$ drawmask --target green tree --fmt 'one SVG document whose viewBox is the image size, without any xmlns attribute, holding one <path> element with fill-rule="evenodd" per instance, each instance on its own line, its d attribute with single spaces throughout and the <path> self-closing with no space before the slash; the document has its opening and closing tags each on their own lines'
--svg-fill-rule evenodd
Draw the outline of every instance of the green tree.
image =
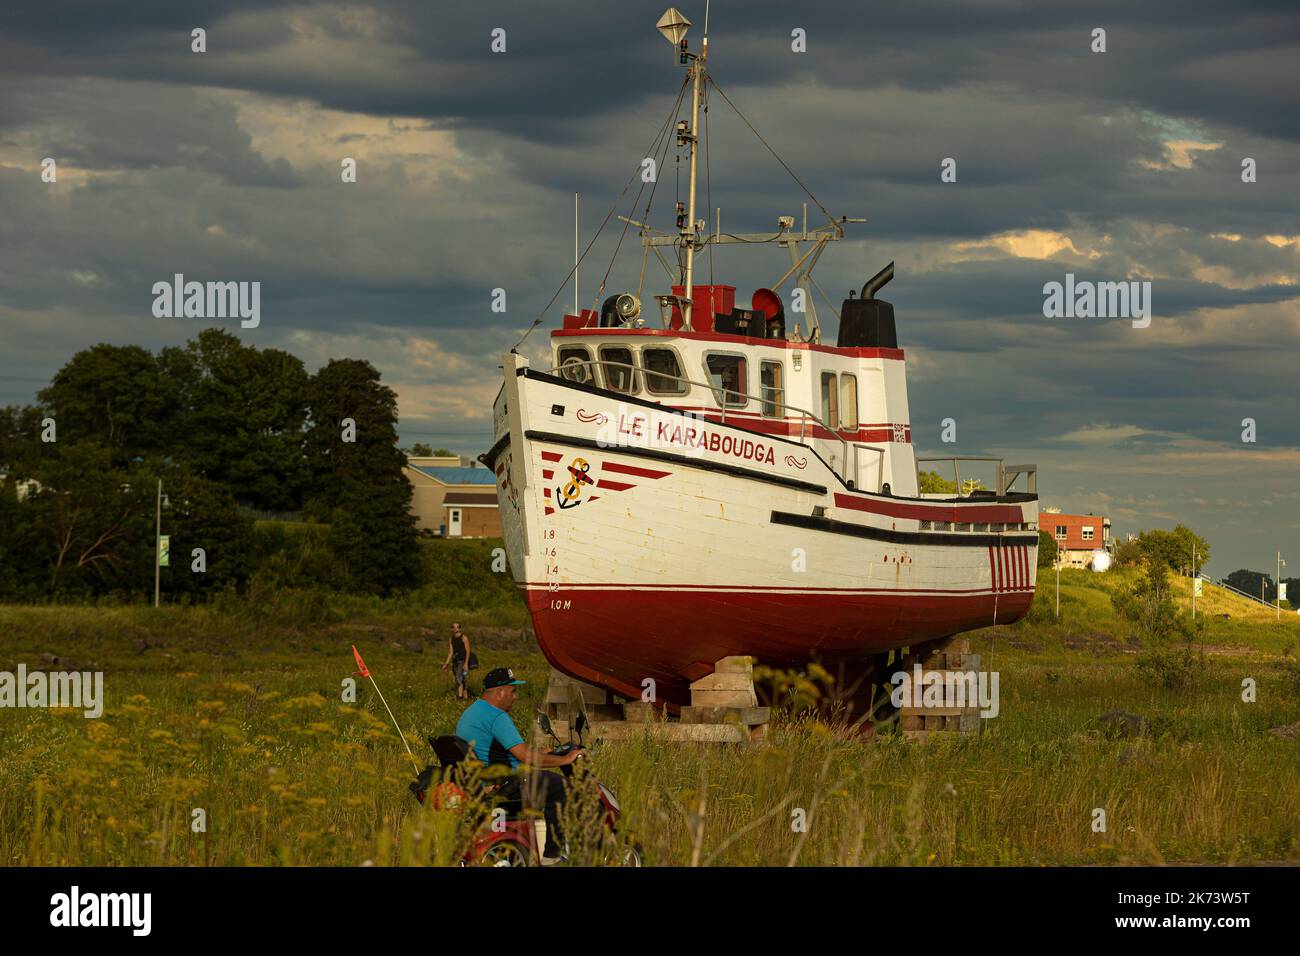
<svg viewBox="0 0 1300 956">
<path fill-rule="evenodd" d="M 407 453 L 411 457 L 431 457 L 434 453 L 430 446 L 424 443 L 414 443 Z"/>
<path fill-rule="evenodd" d="M 1039 530 L 1039 544 L 1037 562 L 1037 568 L 1049 568 L 1055 566 L 1059 553 L 1059 547 L 1054 537 L 1046 531 Z"/>
<path fill-rule="evenodd" d="M 185 466 L 152 459 L 132 468 L 131 482 L 156 493 L 157 481 L 161 478 L 168 505 L 162 512 L 162 533 L 168 535 L 171 556 L 169 566 L 161 570 L 161 587 L 164 601 L 181 595 L 202 598 L 231 584 L 242 587 L 252 572 L 253 520 L 241 513 L 234 498 L 225 487 L 196 475 Z M 195 549 L 202 549 L 203 570 L 195 571 Z M 149 504 L 151 515 L 157 500 L 152 498 Z M 149 568 L 151 575 L 153 558 L 151 554 Z"/>
<path fill-rule="evenodd" d="M 1126 540 L 1116 543 L 1114 558 L 1117 567 L 1139 567 L 1144 561 L 1144 556 L 1138 539 Z"/>
<path fill-rule="evenodd" d="M 432 451 L 431 455 L 435 457 L 449 457 L 454 455 L 455 453 L 448 449 L 440 447 Z"/>
<path fill-rule="evenodd" d="M 1238 569 L 1227 576 L 1225 583 L 1248 595 L 1268 601 L 1274 600 L 1276 592 L 1272 575 L 1261 572 L 1244 569 Z"/>
<path fill-rule="evenodd" d="M 919 471 L 919 491 L 923 494 L 957 494 L 957 481 L 944 478 L 936 471 Z M 983 482 L 977 479 L 966 478 L 962 480 L 962 495 L 966 496 L 977 490 L 986 490 Z"/>
<path fill-rule="evenodd" d="M 38 575 L 47 594 L 97 594 L 123 590 L 144 583 L 140 567 L 150 568 L 148 553 L 154 543 L 149 519 L 153 500 L 139 484 L 131 484 L 126 471 L 113 465 L 113 450 L 95 440 L 60 444 L 60 453 L 32 471 L 38 486 L 19 506 L 17 533 L 26 561 L 30 562 L 29 581 Z"/>
<path fill-rule="evenodd" d="M 154 356 L 143 347 L 100 344 L 79 352 L 55 374 L 50 385 L 40 391 L 39 397 L 56 422 L 59 442 L 95 440 L 111 450 L 114 462 L 123 463 L 135 456 L 160 450 L 167 444 L 171 426 L 178 411 L 176 389 L 161 374 Z"/>
<path fill-rule="evenodd" d="M 956 494 L 956 482 L 944 478 L 935 471 L 919 471 L 919 489 L 921 494 Z"/>
<path fill-rule="evenodd" d="M 41 542 L 28 498 L 33 486 L 26 486 L 27 495 L 20 498 L 20 487 L 24 486 L 29 477 L 26 472 L 10 473 L 0 479 L 0 598 L 19 601 L 25 600 L 36 601 L 45 596 L 46 588 L 43 566 L 38 563 L 38 549 Z"/>
<path fill-rule="evenodd" d="M 397 395 L 381 383 L 379 373 L 367 361 L 346 359 L 330 361 L 312 377 L 307 391 L 311 421 L 304 443 L 313 473 L 312 492 L 306 506 L 307 512 L 331 523 L 331 540 L 341 576 L 339 586 L 383 594 L 418 583 L 419 565 L 415 519 L 411 511 L 412 488 L 402 471 L 406 458 L 396 445 Z"/>
<path fill-rule="evenodd" d="M 301 507 L 310 472 L 303 451 L 308 377 L 300 359 L 280 350 L 249 347 L 224 329 L 206 329 L 183 350 L 169 349 L 160 357 L 160 365 L 171 373 L 182 393 L 185 420 L 178 430 L 174 455 L 187 461 L 200 476 L 224 485 L 239 503 L 266 510 L 296 510 Z"/>
<path fill-rule="evenodd" d="M 1141 532 L 1138 537 L 1138 544 L 1144 556 L 1161 561 L 1169 568 L 1185 573 L 1191 573 L 1194 546 L 1197 569 L 1209 561 L 1210 547 L 1207 541 L 1180 523 L 1171 531 L 1156 529 Z"/>
<path fill-rule="evenodd" d="M 1205 667 L 1204 657 L 1195 653 L 1194 642 L 1203 632 L 1202 621 L 1193 622 L 1173 601 L 1168 576 L 1169 566 L 1156 555 L 1147 557 L 1145 574 L 1133 587 L 1115 591 L 1110 598 L 1117 613 L 1137 626 L 1144 647 L 1135 660 L 1135 665 L 1144 677 L 1170 690 L 1183 689 L 1191 685 Z"/>
<path fill-rule="evenodd" d="M 57 452 L 57 443 L 41 442 L 42 422 L 47 413 L 38 406 L 7 406 L 0 409 L 0 474 L 5 474 L 19 480 L 30 477 L 30 471 L 43 458 L 52 458 Z"/>
</svg>

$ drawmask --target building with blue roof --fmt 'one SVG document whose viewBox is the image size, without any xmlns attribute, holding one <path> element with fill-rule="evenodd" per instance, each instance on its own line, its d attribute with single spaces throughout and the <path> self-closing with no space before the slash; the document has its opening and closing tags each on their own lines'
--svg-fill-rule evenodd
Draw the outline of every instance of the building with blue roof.
<svg viewBox="0 0 1300 956">
<path fill-rule="evenodd" d="M 403 470 L 413 490 L 411 507 L 420 529 L 448 537 L 499 537 L 501 533 L 495 475 L 487 468 L 474 465 L 462 458 L 408 456 L 407 465 Z"/>
</svg>

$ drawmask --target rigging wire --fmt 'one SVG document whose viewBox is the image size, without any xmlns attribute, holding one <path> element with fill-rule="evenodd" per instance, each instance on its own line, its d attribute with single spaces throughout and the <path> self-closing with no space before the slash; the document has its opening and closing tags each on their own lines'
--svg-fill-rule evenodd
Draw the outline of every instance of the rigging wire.
<svg viewBox="0 0 1300 956">
<path fill-rule="evenodd" d="M 639 162 L 619 195 L 611 206 L 600 226 L 575 264 L 566 275 L 547 304 L 511 349 L 512 352 L 516 351 L 533 330 L 541 323 L 546 313 L 567 285 L 569 279 L 574 273 L 595 243 L 617 208 L 619 202 L 627 192 L 642 168 Z M 673 112 L 666 125 L 670 127 L 677 114 L 686 86 L 684 79 L 682 90 L 679 94 Z M 651 151 L 656 150 L 658 142 L 663 133 L 662 128 L 652 142 Z"/>
<path fill-rule="evenodd" d="M 656 162 L 656 174 L 641 219 L 648 226 L 659 177 L 664 165 L 671 140 L 671 137 L 664 136 L 662 149 L 652 154 Z M 648 259 L 643 248 L 651 248 L 662 263 L 663 259 L 655 246 L 643 246 L 642 268 L 637 290 L 637 295 L 639 299 L 643 291 L 645 267 Z M 680 115 L 681 104 L 685 94 L 686 83 L 684 82 L 675 105 L 673 114 L 670 118 L 670 129 Z M 680 156 L 677 163 L 678 188 L 680 188 Z M 665 264 L 664 268 L 672 281 L 672 274 Z"/>
<path fill-rule="evenodd" d="M 706 200 L 710 218 L 714 218 L 715 212 L 711 197 L 711 170 L 709 158 L 709 113 L 707 101 L 708 82 L 710 78 L 706 73 L 702 87 L 706 102 L 704 106 L 704 133 L 706 176 Z M 714 285 L 714 247 L 717 243 L 708 245 L 709 259 L 710 287 Z M 692 233 L 695 227 L 692 223 Z"/>
<path fill-rule="evenodd" d="M 829 222 L 834 225 L 835 219 L 826 208 L 813 194 L 810 189 L 806 186 L 766 140 L 761 135 L 717 83 L 713 80 L 713 86 L 722 97 L 786 171 L 799 185 L 809 197 L 826 216 Z"/>
<path fill-rule="evenodd" d="M 609 276 L 631 223 L 625 220 L 622 232 L 611 256 L 609 264 L 598 288 L 593 304 L 593 311 L 599 302 L 605 290 Z M 660 131 L 664 143 L 663 154 L 666 158 L 667 146 L 670 138 L 667 134 L 673 127 L 674 122 L 680 113 L 682 99 L 687 88 L 685 81 L 674 105 L 672 113 Z M 634 214 L 645 188 L 644 177 L 641 186 L 629 212 Z M 658 136 L 652 145 L 651 152 L 652 157 L 658 153 Z M 650 199 L 647 204 L 647 216 L 653 197 L 654 190 L 652 186 Z M 654 182 L 657 186 L 658 172 L 662 165 L 657 165 Z"/>
</svg>

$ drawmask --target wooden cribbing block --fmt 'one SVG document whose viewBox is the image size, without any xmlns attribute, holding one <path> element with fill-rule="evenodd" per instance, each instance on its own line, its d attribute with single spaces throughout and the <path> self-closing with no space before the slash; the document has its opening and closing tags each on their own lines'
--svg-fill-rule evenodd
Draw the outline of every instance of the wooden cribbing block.
<svg viewBox="0 0 1300 956">
<path fill-rule="evenodd" d="M 935 652 L 921 660 L 922 669 L 926 671 L 935 670 L 945 670 L 964 671 L 979 670 L 981 655 L 967 652 Z"/>
<path fill-rule="evenodd" d="M 718 707 L 748 708 L 757 706 L 757 696 L 751 685 L 749 691 L 729 690 L 691 690 L 692 706 L 709 708 Z"/>
<path fill-rule="evenodd" d="M 690 706 L 681 708 L 680 714 L 682 723 L 722 723 L 731 722 L 751 726 L 767 723 L 770 719 L 770 707 L 720 707 Z"/>
<path fill-rule="evenodd" d="M 752 657 L 744 656 L 732 656 L 721 659 L 715 666 L 715 674 L 726 673 L 743 673 L 752 679 L 753 665 Z"/>
<path fill-rule="evenodd" d="M 570 687 L 577 686 L 581 691 L 584 703 L 589 707 L 595 705 L 613 703 L 611 696 L 605 689 L 572 678 L 552 668 L 547 691 L 546 703 L 564 704 L 569 701 Z"/>
<path fill-rule="evenodd" d="M 935 734 L 976 733 L 982 730 L 979 700 L 967 697 L 964 706 L 948 706 L 946 702 L 938 706 L 926 707 L 921 702 L 927 687 L 923 684 L 912 686 L 913 701 L 911 706 L 903 707 L 898 710 L 899 727 L 905 739 L 917 741 L 925 740 Z M 962 639 L 925 656 L 921 663 L 922 675 L 938 672 L 943 681 L 954 680 L 968 684 L 971 674 L 979 674 L 980 655 L 969 653 L 969 640 Z M 914 673 L 914 667 L 907 667 L 909 675 Z"/>
<path fill-rule="evenodd" d="M 628 722 L 643 723 L 650 721 L 659 722 L 665 721 L 667 715 L 665 709 L 656 707 L 653 704 L 637 700 L 639 701 L 630 701 L 623 705 L 623 716 Z"/>
<path fill-rule="evenodd" d="M 747 691 L 753 688 L 752 676 L 737 672 L 725 672 L 712 674 L 693 682 L 691 686 L 692 691 L 719 691 L 723 690 L 734 691 Z"/>
<path fill-rule="evenodd" d="M 757 706 L 757 698 L 752 679 L 752 660 L 745 656 L 733 656 L 720 660 L 715 666 L 715 672 L 691 683 L 691 707 L 735 707 L 744 708 Z"/>
<path fill-rule="evenodd" d="M 751 740 L 752 730 L 740 724 L 704 724 L 669 722 L 641 724 L 626 721 L 596 722 L 592 728 L 592 737 L 606 741 L 636 739 L 648 733 L 654 738 L 670 741 L 684 741 L 710 743 L 744 743 Z"/>
<path fill-rule="evenodd" d="M 942 706 L 940 707 L 908 707 L 898 708 L 899 716 L 956 716 L 979 715 L 979 707 L 950 707 Z"/>
</svg>

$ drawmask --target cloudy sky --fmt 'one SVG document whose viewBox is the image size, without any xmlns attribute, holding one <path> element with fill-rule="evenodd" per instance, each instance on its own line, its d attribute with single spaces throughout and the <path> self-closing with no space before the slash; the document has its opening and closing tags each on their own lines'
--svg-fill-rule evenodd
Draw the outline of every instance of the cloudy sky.
<svg viewBox="0 0 1300 956">
<path fill-rule="evenodd" d="M 717 0 L 711 7 L 710 67 L 720 86 L 832 214 L 869 218 L 821 258 L 817 281 L 837 300 L 892 258 L 898 275 L 889 289 L 907 356 L 914 433 L 922 453 L 991 454 L 1038 463 L 1044 505 L 1110 514 L 1117 534 L 1186 522 L 1212 541 L 1211 572 L 1270 568 L 1277 549 L 1300 571 L 1300 17 L 1293 0 L 1270 3 L 811 3 Z M 99 342 L 179 345 L 211 321 L 153 318 L 151 285 L 171 277 L 262 282 L 261 327 L 226 326 L 252 344 L 290 349 L 314 369 L 332 357 L 368 358 L 401 396 L 402 437 L 476 454 L 486 448 L 500 359 L 561 286 L 572 263 L 572 193 L 582 193 L 584 235 L 589 239 L 671 112 L 683 73 L 654 27 L 665 3 L 377 2 L 306 4 L 263 1 L 96 3 L 47 0 L 6 11 L 0 55 L 0 404 L 26 402 L 75 351 Z M 719 97 L 709 109 L 709 196 L 729 229 L 771 232 L 778 214 L 800 214 L 805 195 Z M 1094 281 L 1150 280 L 1153 321 L 1043 317 L 1043 285 L 1069 274 Z M 783 249 L 723 247 L 711 263 L 717 279 L 738 286 L 738 304 L 789 266 Z M 582 304 L 591 307 L 619 236 L 616 220 L 582 265 Z M 609 275 L 607 293 L 637 286 L 637 238 L 630 234 Z M 668 228 L 678 183 L 671 161 L 662 172 L 652 219 Z M 536 356 L 573 292 L 567 287 L 523 349 Z M 697 46 L 704 5 L 684 4 Z M 957 445 L 939 442 L 942 419 L 957 420 Z M 491 311 L 491 289 L 507 289 L 507 312 Z M 206 29 L 207 53 L 191 52 L 193 28 Z M 943 159 L 956 159 L 957 182 L 940 182 Z M 340 163 L 356 159 L 357 183 L 342 183 Z M 42 182 L 43 158 L 57 160 L 57 183 Z M 1106 30 L 1106 53 L 1091 52 L 1093 29 Z M 1243 418 L 1255 419 L 1258 441 L 1242 442 Z M 1242 159 L 1255 160 L 1257 182 L 1242 182 Z M 805 31 L 807 52 L 790 49 L 793 30 Z M 491 52 L 495 28 L 505 30 L 505 53 Z"/>
</svg>

